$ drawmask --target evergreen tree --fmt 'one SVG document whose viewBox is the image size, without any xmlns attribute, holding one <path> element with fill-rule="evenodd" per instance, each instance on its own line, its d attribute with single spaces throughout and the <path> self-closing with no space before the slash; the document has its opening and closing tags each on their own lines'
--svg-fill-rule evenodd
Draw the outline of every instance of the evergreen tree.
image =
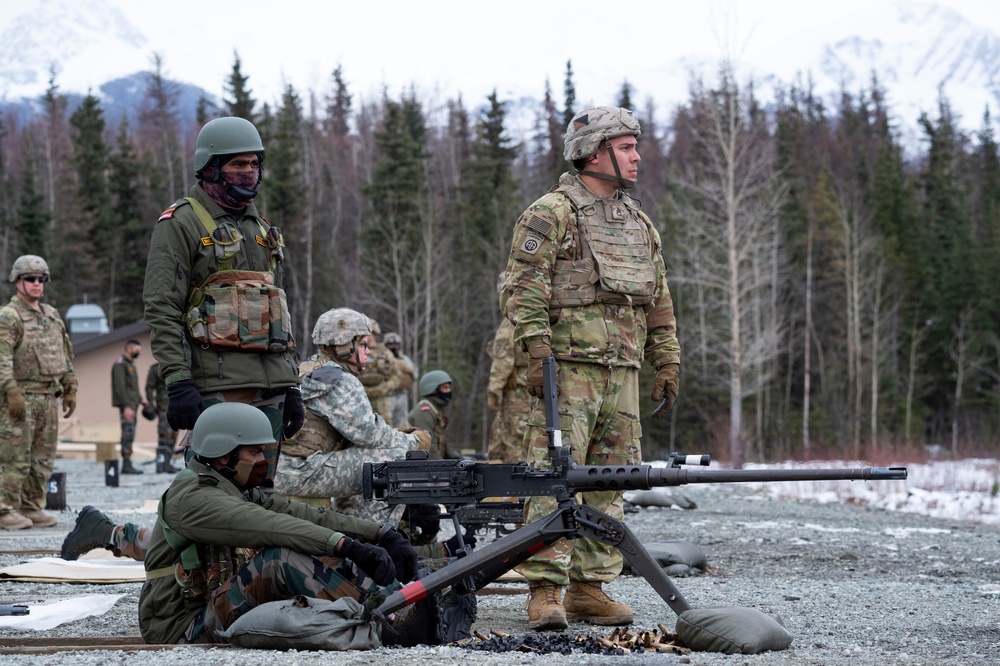
<svg viewBox="0 0 1000 666">
<path fill-rule="evenodd" d="M 95 251 L 100 234 L 109 227 L 111 204 L 108 191 L 107 179 L 109 150 L 105 140 L 105 120 L 99 100 L 89 93 L 70 118 L 70 125 L 75 129 L 72 162 L 76 172 L 77 190 L 76 194 L 77 212 L 72 223 L 64 232 L 64 238 L 74 250 L 60 259 L 73 277 L 74 301 L 81 297 L 80 290 L 85 295 L 92 289 L 101 293 L 114 286 L 94 278 L 103 271 L 103 262 L 116 259 L 110 255 Z"/>
<path fill-rule="evenodd" d="M 257 101 L 252 97 L 252 92 L 247 86 L 249 77 L 244 75 L 241 70 L 241 62 L 238 53 L 234 52 L 234 64 L 226 83 L 225 89 L 227 96 L 223 100 L 226 115 L 244 118 L 252 123 L 256 122 L 255 106 Z"/>
<path fill-rule="evenodd" d="M 632 87 L 626 79 L 623 83 L 619 93 L 619 96 L 616 102 L 616 105 L 623 108 L 632 109 L 632 101 L 631 97 L 632 91 Z"/>
<path fill-rule="evenodd" d="M 110 224 L 99 236 L 100 247 L 106 252 L 115 254 L 114 268 L 109 270 L 110 275 L 106 276 L 112 284 L 111 294 L 108 300 L 108 317 L 113 326 L 122 326 L 143 318 L 142 292 L 144 284 L 145 266 L 148 250 L 150 230 L 144 220 L 153 217 L 143 212 L 141 192 L 144 186 L 141 167 L 134 150 L 127 119 L 123 117 L 119 124 L 114 153 L 109 158 L 109 189 L 111 196 Z"/>
<path fill-rule="evenodd" d="M 576 98 L 575 85 L 573 79 L 573 72 L 571 60 L 567 60 L 565 77 L 564 82 L 564 89 L 565 103 L 563 113 L 563 121 L 562 125 L 564 128 L 568 126 L 576 112 Z"/>
<path fill-rule="evenodd" d="M 47 240 L 49 236 L 49 228 L 51 217 L 46 208 L 44 196 L 38 185 L 36 149 L 30 134 L 24 134 L 23 167 L 16 225 L 17 241 L 14 256 L 33 254 L 48 258 L 50 250 Z"/>
<path fill-rule="evenodd" d="M 189 188 L 189 174 L 193 169 L 184 167 L 186 160 L 180 148 L 180 124 L 176 112 L 177 85 L 166 78 L 162 56 L 158 53 L 153 55 L 153 71 L 148 74 L 147 80 L 146 95 L 139 113 L 140 155 L 149 170 L 154 198 L 161 201 L 171 201 Z"/>
<path fill-rule="evenodd" d="M 349 133 L 349 123 L 351 112 L 352 97 L 348 90 L 347 85 L 343 77 L 342 65 L 338 65 L 332 74 L 333 82 L 333 93 L 327 96 L 327 120 L 330 130 L 334 136 L 344 137 Z"/>
</svg>

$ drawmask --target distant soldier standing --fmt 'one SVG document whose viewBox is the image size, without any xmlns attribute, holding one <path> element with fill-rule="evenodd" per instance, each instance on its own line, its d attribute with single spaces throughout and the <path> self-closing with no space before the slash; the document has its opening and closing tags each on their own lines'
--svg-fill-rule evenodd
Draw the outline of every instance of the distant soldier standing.
<svg viewBox="0 0 1000 666">
<path fill-rule="evenodd" d="M 410 426 L 430 432 L 432 437 L 429 455 L 432 458 L 461 458 L 461 453 L 450 446 L 447 439 L 446 431 L 449 419 L 445 411 L 452 398 L 452 378 L 443 370 L 434 370 L 423 375 L 419 382 L 419 391 L 421 399 L 410 412 L 407 419 Z"/>
<path fill-rule="evenodd" d="M 402 337 L 397 333 L 391 332 L 384 335 L 384 345 L 395 356 L 399 375 L 398 387 L 389 392 L 389 405 L 392 417 L 391 421 L 393 425 L 400 427 L 405 425 L 414 385 L 419 375 L 419 369 L 414 361 L 402 351 Z"/>
<path fill-rule="evenodd" d="M 77 382 L 72 365 L 72 347 L 64 324 L 56 309 L 40 302 L 50 274 L 46 261 L 37 255 L 24 255 L 15 260 L 9 278 L 17 292 L 0 310 L 0 529 L 17 529 L 54 526 L 59 519 L 44 512 L 48 480 L 52 474 L 58 439 L 58 400 L 61 395 L 64 418 L 69 418 L 76 408 Z"/>
<path fill-rule="evenodd" d="M 528 364 L 528 354 L 520 346 L 514 344 L 514 327 L 505 317 L 500 323 L 490 349 L 492 361 L 488 386 L 487 400 L 489 409 L 495 413 L 491 428 L 488 451 L 488 459 L 506 462 L 518 462 L 525 460 L 524 437 L 527 426 L 527 418 L 531 411 L 530 398 L 525 385 L 525 375 Z"/>
<path fill-rule="evenodd" d="M 542 397 L 542 360 L 554 356 L 557 362 L 558 408 L 564 445 L 571 447 L 577 465 L 633 465 L 641 462 L 638 377 L 643 358 L 657 370 L 651 399 L 672 404 L 678 393 L 680 352 L 659 234 L 627 190 L 635 186 L 640 158 L 638 151 L 639 122 L 631 110 L 613 107 L 595 107 L 576 114 L 566 129 L 564 155 L 573 168 L 561 176 L 558 185 L 530 206 L 516 223 L 499 306 L 515 327 L 514 339 L 529 355 L 525 386 L 533 396 Z M 565 628 L 569 619 L 604 625 L 627 625 L 633 621 L 632 609 L 609 598 L 601 586 L 621 573 L 623 559 L 617 548 L 583 538 L 556 542 L 551 548 L 525 561 L 518 569 L 529 581 L 528 626 L 536 630 Z M 544 406 L 535 400 L 525 439 L 527 461 L 543 469 L 549 459 Z M 622 492 L 584 492 L 583 502 L 618 519 L 623 519 Z M 556 509 L 554 498 L 532 497 L 527 499 L 525 522 L 535 521 Z"/>
<path fill-rule="evenodd" d="M 159 372 L 159 363 L 154 363 L 148 371 L 145 387 L 145 392 L 147 403 L 154 411 L 157 422 L 157 456 L 163 456 L 162 472 L 173 473 L 178 471 L 172 464 L 176 440 L 177 431 L 170 427 L 166 415 L 168 400 L 167 387 Z"/>
<path fill-rule="evenodd" d="M 368 363 L 359 378 L 375 413 L 379 414 L 387 423 L 392 423 L 392 412 L 390 402 L 390 394 L 400 386 L 401 373 L 393 354 L 386 346 L 377 340 L 381 330 L 377 321 L 369 317 L 371 332 L 368 343 L 370 350 Z"/>
<path fill-rule="evenodd" d="M 117 359 L 112 368 L 112 405 L 119 409 L 121 429 L 120 447 L 122 462 L 121 474 L 141 474 L 144 472 L 133 466 L 131 461 L 138 413 L 137 409 L 140 404 L 147 405 L 146 400 L 139 391 L 139 377 L 134 362 L 141 352 L 141 342 L 132 339 L 127 342 L 123 353 Z"/>
</svg>

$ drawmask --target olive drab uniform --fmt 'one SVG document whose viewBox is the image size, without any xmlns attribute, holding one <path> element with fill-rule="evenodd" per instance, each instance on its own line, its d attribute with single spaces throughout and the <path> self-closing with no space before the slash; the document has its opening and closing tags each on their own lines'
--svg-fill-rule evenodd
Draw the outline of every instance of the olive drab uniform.
<svg viewBox="0 0 1000 666">
<path fill-rule="evenodd" d="M 428 431 L 431 435 L 432 441 L 428 457 L 444 459 L 461 457 L 461 453 L 450 446 L 447 439 L 446 431 L 449 418 L 443 411 L 446 405 L 440 398 L 432 395 L 421 399 L 410 412 L 407 419 L 409 426 Z"/>
<path fill-rule="evenodd" d="M 496 412 L 491 426 L 488 453 L 489 459 L 512 463 L 524 460 L 524 436 L 531 404 L 525 384 L 525 374 L 528 364 L 528 353 L 514 343 L 514 327 L 505 317 L 500 324 L 490 347 L 491 365 L 488 389 L 490 407 Z"/>
<path fill-rule="evenodd" d="M 124 460 L 130 460 L 132 453 L 138 415 L 136 409 L 142 399 L 139 389 L 139 380 L 138 373 L 133 361 L 126 354 L 120 354 L 112 368 L 112 406 L 118 408 L 120 414 L 121 434 L 120 443 L 121 455 Z M 133 408 L 133 413 L 131 421 L 126 419 L 125 408 Z"/>
<path fill-rule="evenodd" d="M 144 288 L 145 318 L 151 330 L 151 348 L 167 387 L 179 380 L 191 378 L 207 405 L 227 401 L 246 402 L 260 408 L 270 419 L 276 441 L 280 441 L 284 397 L 288 388 L 298 384 L 297 362 L 293 356 L 294 342 L 284 289 L 283 240 L 280 230 L 261 217 L 252 203 L 236 213 L 221 207 L 198 185 L 193 186 L 188 197 L 177 201 L 161 214 L 152 234 Z M 268 478 L 273 480 L 279 448 L 276 443 L 264 452 L 269 464 Z"/>
<path fill-rule="evenodd" d="M 571 446 L 576 464 L 601 465 L 641 463 L 638 381 L 638 370 L 644 358 L 655 367 L 666 362 L 679 363 L 680 351 L 657 231 L 634 199 L 620 190 L 613 199 L 595 196 L 576 175 L 565 173 L 556 186 L 527 209 L 516 224 L 500 300 L 501 309 L 514 325 L 515 343 L 524 347 L 531 337 L 547 341 L 557 362 L 560 424 L 564 445 Z M 617 549 L 587 539 L 561 540 L 543 554 L 528 559 L 518 570 L 530 580 L 562 585 L 572 581 L 600 583 L 612 581 L 622 570 L 622 558 Z M 544 469 L 549 458 L 543 406 L 535 399 L 525 435 L 526 460 Z M 621 492 L 584 493 L 584 503 L 619 519 L 624 518 Z M 532 497 L 526 502 L 526 522 L 534 521 L 557 508 L 552 498 Z"/>
<path fill-rule="evenodd" d="M 65 392 L 76 392 L 77 384 L 72 365 L 72 347 L 64 324 L 57 310 L 48 304 L 40 303 L 38 311 L 32 308 L 16 295 L 0 309 L 0 513 L 19 510 L 42 511 L 45 507 L 48 480 L 52 474 L 58 438 L 58 397 Z M 25 415 L 15 421 L 9 414 L 6 397 L 7 391 L 19 387 L 25 399 Z"/>
<path fill-rule="evenodd" d="M 166 413 L 168 402 L 167 387 L 159 372 L 159 363 L 154 363 L 148 370 L 145 388 L 145 393 L 147 401 L 154 409 L 157 419 L 158 447 L 169 447 L 172 452 L 176 444 L 177 431 L 172 429 L 166 419 Z"/>
</svg>

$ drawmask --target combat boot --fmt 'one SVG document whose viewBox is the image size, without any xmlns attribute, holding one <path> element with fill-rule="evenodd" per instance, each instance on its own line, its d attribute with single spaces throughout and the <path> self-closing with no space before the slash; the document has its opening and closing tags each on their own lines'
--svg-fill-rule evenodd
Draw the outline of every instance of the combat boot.
<svg viewBox="0 0 1000 666">
<path fill-rule="evenodd" d="M 65 560 L 77 560 L 81 554 L 97 548 L 113 549 L 111 544 L 116 526 L 107 516 L 92 506 L 85 506 L 78 514 L 74 528 L 66 537 L 62 545 L 60 556 Z"/>
<path fill-rule="evenodd" d="M 14 509 L 0 514 L 0 529 L 15 530 L 29 528 L 33 526 L 32 521 Z"/>
<path fill-rule="evenodd" d="M 157 473 L 175 473 L 180 471 L 172 465 L 173 449 L 172 447 L 157 447 Z"/>
<path fill-rule="evenodd" d="M 143 470 L 138 469 L 132 465 L 130 458 L 123 458 L 123 462 L 121 470 L 121 474 L 144 474 Z"/>
<path fill-rule="evenodd" d="M 56 525 L 58 522 L 58 517 L 52 515 L 40 510 L 22 510 L 20 512 L 23 516 L 29 519 L 34 527 L 50 527 Z"/>
<path fill-rule="evenodd" d="M 441 613 L 441 593 L 432 593 L 423 599 L 400 610 L 390 616 L 389 627 L 383 627 L 381 638 L 383 646 L 413 647 L 419 645 L 440 645 L 446 632 Z"/>
<path fill-rule="evenodd" d="M 566 612 L 561 602 L 562 586 L 549 583 L 539 583 L 531 582 L 529 586 L 529 596 L 527 604 L 528 622 L 529 628 L 536 630 L 562 630 L 568 627 Z"/>
<path fill-rule="evenodd" d="M 614 601 L 603 591 L 601 583 L 571 581 L 563 603 L 568 620 L 587 622 L 595 625 L 618 626 L 623 626 L 631 624 L 633 620 L 633 611 L 629 606 Z"/>
</svg>

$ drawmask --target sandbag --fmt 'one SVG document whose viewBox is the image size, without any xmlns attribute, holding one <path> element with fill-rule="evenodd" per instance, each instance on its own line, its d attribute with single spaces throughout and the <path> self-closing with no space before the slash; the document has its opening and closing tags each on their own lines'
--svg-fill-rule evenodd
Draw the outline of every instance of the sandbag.
<svg viewBox="0 0 1000 666">
<path fill-rule="evenodd" d="M 669 577 L 685 577 L 704 573 L 708 565 L 706 556 L 700 547 L 693 543 L 682 540 L 673 540 L 669 541 L 643 544 L 649 553 Z M 626 560 L 623 572 L 633 575 L 637 575 Z"/>
<path fill-rule="evenodd" d="M 682 493 L 652 489 L 648 490 L 636 490 L 624 492 L 624 500 L 630 504 L 642 507 L 677 507 L 683 509 L 695 509 L 697 506 L 694 501 Z"/>
<path fill-rule="evenodd" d="M 709 607 L 690 609 L 681 613 L 676 624 L 676 632 L 683 643 L 694 651 L 722 652 L 729 654 L 756 654 L 763 651 L 787 649 L 794 637 L 786 630 L 780 617 L 774 618 L 754 608 L 738 607 Z"/>
<path fill-rule="evenodd" d="M 298 596 L 291 599 L 266 603 L 255 607 L 239 618 L 226 631 L 218 634 L 224 641 L 244 648 L 286 650 L 366 650 L 381 647 L 376 623 L 364 618 L 364 609 L 358 601 L 345 597 L 332 601 Z"/>
</svg>

